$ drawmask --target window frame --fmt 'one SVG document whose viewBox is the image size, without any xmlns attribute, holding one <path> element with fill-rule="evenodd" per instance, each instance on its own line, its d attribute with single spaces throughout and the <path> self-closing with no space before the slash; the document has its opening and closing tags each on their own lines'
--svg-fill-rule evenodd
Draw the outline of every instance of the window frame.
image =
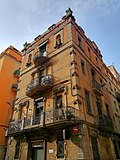
<svg viewBox="0 0 120 160">
<path fill-rule="evenodd" d="M 64 139 L 59 139 L 56 141 L 57 147 L 57 155 L 56 153 L 57 159 L 60 159 L 65 157 L 65 155 L 64 149 L 65 149 L 64 143 L 65 143 Z M 63 147 L 61 151 L 61 153 L 59 153 L 59 150 L 58 150 L 61 144 L 62 148 Z M 59 142 L 60 142 L 60 143 L 59 144 Z"/>
<path fill-rule="evenodd" d="M 83 47 L 82 36 L 78 35 L 78 38 L 77 39 L 79 48 L 83 50 Z"/>
<path fill-rule="evenodd" d="M 85 98 L 86 108 L 88 113 L 92 114 L 91 100 L 90 93 L 88 90 L 84 89 Z M 85 96 L 88 95 L 88 97 Z M 87 98 L 88 98 L 88 99 L 87 100 Z M 88 100 L 90 101 L 87 101 Z"/>
<path fill-rule="evenodd" d="M 85 63 L 82 59 L 81 61 L 81 66 L 82 72 L 85 76 L 86 75 L 85 64 Z"/>
</svg>

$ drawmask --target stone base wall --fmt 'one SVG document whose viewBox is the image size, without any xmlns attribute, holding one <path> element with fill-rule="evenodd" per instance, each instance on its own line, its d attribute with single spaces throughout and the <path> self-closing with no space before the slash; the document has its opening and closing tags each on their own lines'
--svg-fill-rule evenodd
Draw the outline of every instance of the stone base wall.
<svg viewBox="0 0 120 160">
<path fill-rule="evenodd" d="M 4 160 L 5 154 L 5 153 L 6 150 L 4 146 L 0 146 L 0 160 Z"/>
</svg>

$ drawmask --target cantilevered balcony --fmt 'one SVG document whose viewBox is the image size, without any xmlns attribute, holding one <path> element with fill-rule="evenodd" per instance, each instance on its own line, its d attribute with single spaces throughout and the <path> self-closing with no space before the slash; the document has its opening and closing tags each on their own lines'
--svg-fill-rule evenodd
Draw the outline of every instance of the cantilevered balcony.
<svg viewBox="0 0 120 160">
<path fill-rule="evenodd" d="M 34 97 L 37 93 L 49 88 L 53 86 L 53 76 L 51 75 L 45 75 L 40 79 L 41 78 L 36 78 L 32 80 L 31 80 L 30 84 L 27 85 L 26 91 L 26 95 L 30 97 Z"/>
<path fill-rule="evenodd" d="M 24 129 L 33 128 L 38 126 L 41 127 L 39 126 L 43 127 L 44 122 L 43 124 L 44 120 L 44 113 L 40 113 L 40 114 L 34 116 L 28 117 L 30 118 L 25 118 L 24 121 Z"/>
<path fill-rule="evenodd" d="M 65 125 L 65 126 L 71 124 L 72 122 L 72 124 L 76 123 L 76 122 L 79 118 L 79 111 L 74 108 L 70 106 L 67 106 L 62 108 L 56 109 L 50 109 L 37 115 L 32 116 L 28 118 L 24 118 L 23 120 L 19 120 L 11 122 L 10 122 L 9 126 L 9 130 L 8 134 L 15 134 L 19 133 L 17 134 L 22 133 L 23 129 L 24 131 L 26 130 L 33 129 L 33 130 L 38 128 L 39 129 L 45 127 L 59 127 Z"/>
<path fill-rule="evenodd" d="M 8 134 L 10 134 L 18 132 L 18 133 L 22 131 L 23 130 L 24 120 L 20 119 L 20 120 L 10 122 L 9 125 Z"/>
<path fill-rule="evenodd" d="M 93 82 L 92 80 L 92 87 L 95 94 L 102 96 L 103 94 L 102 93 L 101 86 L 98 82 L 94 80 Z"/>
<path fill-rule="evenodd" d="M 113 124 L 112 120 L 109 116 L 102 114 L 103 115 L 99 115 L 98 123 L 98 127 L 102 130 L 109 130 L 107 131 L 113 130 Z"/>
<path fill-rule="evenodd" d="M 43 127 L 44 118 L 43 114 L 44 115 L 42 112 L 41 114 L 29 117 L 30 118 L 26 118 L 11 122 L 10 121 L 8 133 L 9 134 L 21 133 L 22 131 L 30 128 Z"/>
<path fill-rule="evenodd" d="M 17 83 L 13 83 L 12 86 L 12 91 L 15 91 L 16 92 L 18 88 L 18 84 Z"/>
<path fill-rule="evenodd" d="M 119 103 L 120 103 L 120 93 L 118 92 L 116 92 L 116 98 Z"/>
<path fill-rule="evenodd" d="M 48 59 L 47 51 L 42 52 L 44 53 L 38 52 L 36 53 L 33 59 L 34 63 L 36 67 L 48 61 L 49 57 Z"/>
<path fill-rule="evenodd" d="M 64 124 L 66 125 L 70 123 L 70 122 L 73 123 L 77 120 L 79 119 L 79 114 L 78 110 L 77 110 L 74 108 L 70 106 L 65 106 L 67 107 L 63 107 L 58 109 L 53 109 L 55 110 L 50 109 L 45 112 L 45 125 L 49 127 L 50 126 L 64 125 Z"/>
</svg>

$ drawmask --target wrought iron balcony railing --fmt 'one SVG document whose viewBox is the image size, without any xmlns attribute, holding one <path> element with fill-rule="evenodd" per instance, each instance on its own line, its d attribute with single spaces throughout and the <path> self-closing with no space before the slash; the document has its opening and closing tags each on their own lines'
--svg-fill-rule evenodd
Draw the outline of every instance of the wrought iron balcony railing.
<svg viewBox="0 0 120 160">
<path fill-rule="evenodd" d="M 20 120 L 10 122 L 8 132 L 9 133 L 21 132 L 23 130 L 24 120 L 20 119 Z"/>
<path fill-rule="evenodd" d="M 45 114 L 45 124 L 47 124 L 54 123 L 52 124 L 66 121 L 73 121 L 79 119 L 79 114 L 78 110 L 77 110 L 74 108 L 70 106 L 67 106 L 65 107 L 53 110 L 51 109 L 46 111 Z"/>
<path fill-rule="evenodd" d="M 99 117 L 98 124 L 100 128 L 105 129 L 113 129 L 113 122 L 111 118 L 109 116 L 102 114 L 103 115 L 99 115 Z"/>
<path fill-rule="evenodd" d="M 33 97 L 36 93 L 37 92 L 43 91 L 44 90 L 52 86 L 53 86 L 53 76 L 51 75 L 45 75 L 41 77 L 41 80 L 40 78 L 36 78 L 32 80 L 31 80 L 30 84 L 27 85 L 26 91 L 26 95 L 30 97 Z"/>
<path fill-rule="evenodd" d="M 12 133 L 22 132 L 22 131 L 30 128 L 43 127 L 45 126 L 46 127 L 50 125 L 55 126 L 60 124 L 65 125 L 63 124 L 68 124 L 69 122 L 73 122 L 73 123 L 77 120 L 79 119 L 79 114 L 78 110 L 77 110 L 74 108 L 70 106 L 67 106 L 62 108 L 56 109 L 46 110 L 46 111 L 41 113 L 38 115 L 32 116 L 28 118 L 24 118 L 22 121 L 21 119 L 16 121 L 10 122 L 9 127 L 8 134 L 14 134 Z"/>
<path fill-rule="evenodd" d="M 35 66 L 38 66 L 48 61 L 49 58 L 48 57 L 47 51 L 45 51 L 42 53 L 38 52 L 35 54 L 33 59 Z"/>
<path fill-rule="evenodd" d="M 24 121 L 24 129 L 31 127 L 35 127 L 33 126 L 37 125 L 43 126 L 44 115 L 43 117 L 44 114 L 42 113 L 35 116 L 32 116 L 28 118 L 25 118 Z"/>
<path fill-rule="evenodd" d="M 101 85 L 96 81 L 94 81 L 96 80 L 92 81 L 92 87 L 94 92 L 99 95 L 102 95 Z"/>
</svg>

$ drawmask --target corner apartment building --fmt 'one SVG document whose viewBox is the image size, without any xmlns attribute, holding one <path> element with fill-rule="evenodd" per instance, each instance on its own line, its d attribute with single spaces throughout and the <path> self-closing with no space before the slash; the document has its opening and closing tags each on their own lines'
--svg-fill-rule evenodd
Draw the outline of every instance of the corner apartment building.
<svg viewBox="0 0 120 160">
<path fill-rule="evenodd" d="M 21 62 L 21 59 L 22 57 L 19 51 L 13 47 L 11 46 L 10 46 L 0 54 L 0 160 L 3 160 L 5 155 L 6 146 L 7 146 L 6 142 L 6 138 L 5 135 L 8 128 L 8 126 L 10 119 L 12 115 L 13 109 L 13 104 L 17 91 L 18 78 L 19 74 L 19 70 Z"/>
<path fill-rule="evenodd" d="M 49 27 L 47 31 L 35 38 L 33 42 L 24 44 L 22 65 L 21 68 L 21 72 L 17 95 L 17 99 L 12 120 L 10 123 L 8 137 L 9 135 L 8 149 L 7 156 L 10 160 L 17 159 L 21 160 L 26 159 L 31 160 L 29 159 L 35 160 L 39 159 L 44 160 L 77 160 L 75 159 L 102 160 L 106 159 L 114 160 L 116 155 L 115 154 L 114 144 L 112 140 L 114 128 L 113 121 L 113 113 L 109 93 L 106 89 L 107 78 L 105 72 L 104 65 L 101 53 L 96 44 L 86 37 L 84 30 L 77 24 L 70 8 L 66 11 L 66 15 L 57 23 Z"/>
</svg>

